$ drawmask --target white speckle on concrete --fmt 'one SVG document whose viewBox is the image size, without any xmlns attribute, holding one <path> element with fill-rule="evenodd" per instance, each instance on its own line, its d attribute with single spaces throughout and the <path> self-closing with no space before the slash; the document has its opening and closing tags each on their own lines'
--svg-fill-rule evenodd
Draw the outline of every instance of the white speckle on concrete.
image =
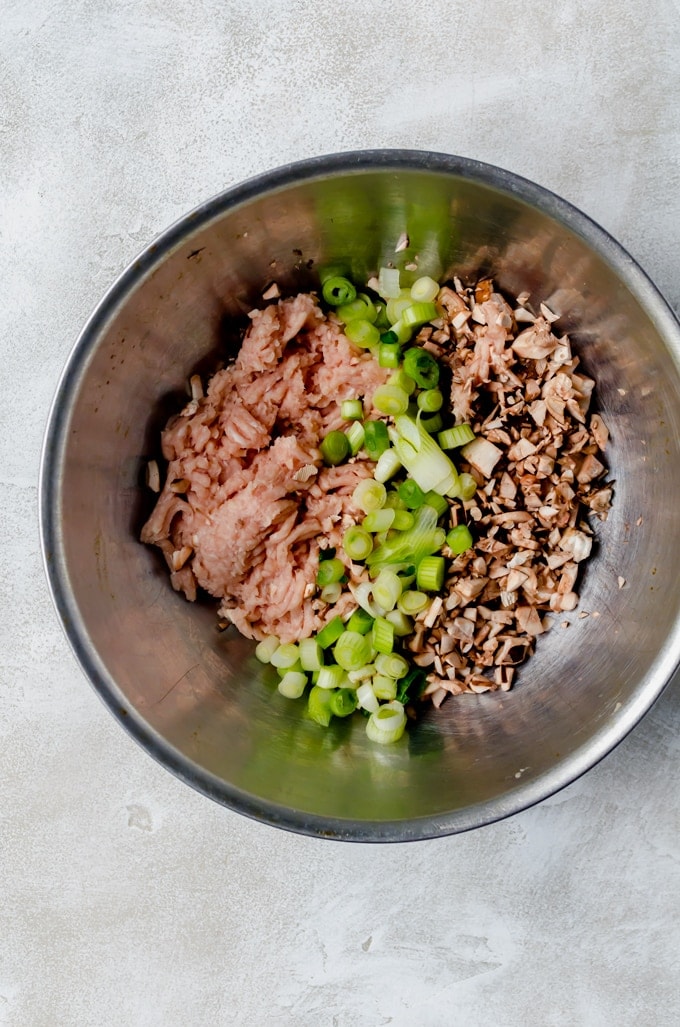
<svg viewBox="0 0 680 1027">
<path fill-rule="evenodd" d="M 122 1025 L 157 1027 L 270 1024 L 297 1027 L 449 1027 L 670 1027 L 680 1022 L 680 793 L 676 783 L 680 746 L 680 691 L 673 684 L 631 736 L 587 776 L 535 809 L 471 834 L 418 844 L 383 847 L 346 846 L 288 835 L 224 811 L 170 776 L 127 737 L 89 688 L 66 645 L 46 591 L 39 552 L 36 509 L 39 454 L 48 409 L 63 363 L 86 317 L 116 276 L 156 233 L 192 207 L 230 184 L 287 161 L 342 149 L 385 146 L 428 148 L 490 161 L 532 178 L 574 202 L 618 237 L 680 310 L 680 20 L 677 0 L 590 0 L 403 3 L 305 0 L 7 0 L 0 21 L 0 351 L 3 373 L 0 481 L 0 1026 L 31 1027 Z"/>
</svg>

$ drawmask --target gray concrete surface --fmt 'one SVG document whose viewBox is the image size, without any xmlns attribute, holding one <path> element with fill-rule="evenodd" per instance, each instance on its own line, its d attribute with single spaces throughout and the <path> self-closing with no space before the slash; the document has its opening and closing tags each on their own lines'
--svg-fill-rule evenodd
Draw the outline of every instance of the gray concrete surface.
<svg viewBox="0 0 680 1027">
<path fill-rule="evenodd" d="M 447 1027 L 671 1026 L 680 1022 L 679 686 L 673 685 L 630 737 L 597 768 L 555 798 L 513 819 L 466 836 L 389 848 L 352 847 L 294 837 L 241 819 L 189 790 L 152 762 L 118 727 L 85 681 L 66 645 L 45 588 L 37 537 L 36 488 L 42 432 L 58 375 L 80 326 L 105 289 L 144 244 L 181 213 L 233 182 L 288 160 L 346 148 L 397 145 L 456 152 L 500 164 L 550 187 L 595 217 L 625 244 L 680 310 L 680 7 L 677 0 L 563 0 L 558 4 L 504 0 L 326 4 L 312 0 L 3 0 L 0 4 L 0 360 L 2 365 L 0 555 L 0 1024 L 15 1027 L 134 1025 L 153 1027 L 278 1024 L 305 1027 Z"/>
</svg>

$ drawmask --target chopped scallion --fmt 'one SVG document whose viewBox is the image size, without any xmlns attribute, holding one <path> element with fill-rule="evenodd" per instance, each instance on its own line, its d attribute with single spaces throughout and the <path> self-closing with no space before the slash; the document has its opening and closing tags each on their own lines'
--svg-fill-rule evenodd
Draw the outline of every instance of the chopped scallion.
<svg viewBox="0 0 680 1027">
<path fill-rule="evenodd" d="M 384 451 L 378 459 L 374 472 L 374 479 L 383 483 L 396 474 L 401 468 L 401 462 L 396 451 L 390 448 Z"/>
<path fill-rule="evenodd" d="M 356 297 L 356 290 L 353 284 L 343 276 L 335 275 L 327 278 L 323 283 L 322 288 L 322 295 L 325 302 L 331 306 L 338 306 L 352 302 Z"/>
<path fill-rule="evenodd" d="M 470 425 L 466 423 L 455 426 L 439 433 L 438 438 L 439 445 L 444 449 L 451 449 L 460 447 L 474 440 L 475 435 Z"/>
<path fill-rule="evenodd" d="M 387 493 L 384 484 L 377 482 L 371 478 L 367 478 L 361 480 L 356 486 L 352 495 L 352 500 L 354 504 L 366 514 L 382 509 L 385 505 Z"/>
<path fill-rule="evenodd" d="M 346 324 L 356 320 L 364 320 L 374 323 L 377 317 L 377 311 L 375 306 L 369 296 L 364 293 L 359 293 L 353 301 L 342 305 L 336 309 L 337 316 Z"/>
<path fill-rule="evenodd" d="M 399 577 L 395 571 L 389 568 L 385 568 L 380 572 L 373 585 L 373 596 L 376 603 L 386 611 L 392 610 L 395 606 L 402 592 L 403 585 Z"/>
<path fill-rule="evenodd" d="M 370 681 L 364 681 L 358 687 L 356 691 L 357 702 L 359 707 L 373 713 L 379 709 L 379 702 L 374 692 Z"/>
<path fill-rule="evenodd" d="M 333 692 L 315 685 L 310 691 L 308 698 L 307 708 L 309 716 L 317 723 L 321 726 L 328 727 L 332 716 L 332 712 L 330 708 L 331 699 Z"/>
<path fill-rule="evenodd" d="M 425 503 L 435 509 L 439 518 L 449 510 L 449 505 L 445 497 L 434 491 L 430 491 L 425 494 Z"/>
<path fill-rule="evenodd" d="M 417 585 L 419 590 L 437 592 L 441 590 L 444 580 L 445 562 L 442 556 L 431 555 L 423 558 L 420 562 L 417 569 Z"/>
<path fill-rule="evenodd" d="M 336 642 L 333 650 L 335 659 L 338 665 L 346 671 L 357 670 L 370 661 L 372 650 L 371 641 L 368 635 L 363 635 L 357 632 L 345 631 Z"/>
<path fill-rule="evenodd" d="M 356 693 L 352 689 L 342 688 L 331 693 L 330 706 L 330 710 L 333 715 L 342 718 L 349 716 L 357 707 Z"/>
<path fill-rule="evenodd" d="M 361 526 L 367 531 L 374 533 L 388 531 L 393 525 L 397 511 L 390 508 L 383 508 L 383 509 L 372 511 L 363 520 Z"/>
<path fill-rule="evenodd" d="M 353 456 L 357 454 L 364 444 L 365 438 L 365 431 L 362 423 L 358 420 L 352 422 L 348 427 L 346 431 L 346 437 L 350 447 L 350 451 Z"/>
<path fill-rule="evenodd" d="M 422 388 L 428 390 L 435 388 L 439 381 L 439 365 L 431 353 L 421 347 L 412 347 L 405 352 L 403 363 L 404 372 L 408 375 Z"/>
<path fill-rule="evenodd" d="M 340 559 L 336 557 L 331 559 L 322 561 L 319 566 L 316 577 L 316 585 L 323 587 L 340 581 L 345 573 L 345 566 Z"/>
<path fill-rule="evenodd" d="M 384 618 L 379 617 L 374 620 L 371 637 L 373 647 L 378 653 L 387 654 L 392 653 L 394 646 L 394 627 L 389 621 Z"/>
<path fill-rule="evenodd" d="M 340 688 L 345 678 L 345 672 L 342 667 L 333 664 L 328 666 L 322 666 L 319 670 L 316 684 L 320 688 L 326 690 Z"/>
<path fill-rule="evenodd" d="M 395 700 L 379 707 L 369 718 L 366 725 L 366 733 L 370 740 L 379 744 L 393 744 L 401 738 L 405 730 L 406 718 L 402 704 Z"/>
<path fill-rule="evenodd" d="M 300 663 L 303 670 L 309 672 L 319 671 L 323 664 L 324 660 L 323 655 L 323 651 L 316 638 L 305 638 L 299 642 L 300 659 Z"/>
<path fill-rule="evenodd" d="M 380 367 L 395 369 L 399 367 L 401 356 L 401 350 L 398 343 L 387 343 L 381 342 L 378 349 L 378 362 Z"/>
<path fill-rule="evenodd" d="M 376 668 L 379 673 L 396 680 L 406 675 L 409 669 L 409 665 L 406 659 L 398 654 L 383 654 L 381 653 L 377 655 L 375 662 Z"/>
<path fill-rule="evenodd" d="M 368 320 L 354 320 L 345 326 L 344 333 L 347 339 L 357 347 L 367 349 L 377 345 L 379 343 L 380 335 L 379 329 Z"/>
<path fill-rule="evenodd" d="M 330 431 L 322 441 L 319 447 L 320 451 L 325 463 L 330 466 L 336 466 L 342 463 L 350 455 L 350 446 L 346 434 L 340 431 Z"/>
<path fill-rule="evenodd" d="M 318 643 L 322 649 L 326 649 L 334 643 L 345 630 L 345 624 L 339 616 L 335 616 L 320 630 L 316 637 Z"/>
<path fill-rule="evenodd" d="M 435 413 L 439 411 L 443 404 L 443 395 L 439 388 L 432 388 L 420 392 L 417 397 L 417 404 L 419 409 L 426 413 Z"/>
<path fill-rule="evenodd" d="M 380 456 L 385 450 L 389 448 L 389 439 L 388 430 L 385 422 L 378 420 L 366 420 L 363 425 L 365 434 L 364 447 L 370 459 L 377 461 Z"/>
<path fill-rule="evenodd" d="M 299 660 L 299 651 L 298 646 L 292 643 L 288 643 L 279 646 L 272 655 L 270 661 L 273 666 L 277 668 L 290 668 Z"/>
<path fill-rule="evenodd" d="M 378 285 L 377 292 L 385 299 L 389 299 L 399 297 L 400 293 L 400 273 L 398 269 L 392 268 L 380 267 L 378 277 Z"/>
<path fill-rule="evenodd" d="M 420 303 L 433 303 L 439 292 L 440 286 L 435 280 L 428 276 L 422 276 L 413 283 L 410 290 L 411 296 L 414 301 Z"/>
<path fill-rule="evenodd" d="M 377 699 L 390 701 L 395 699 L 397 694 L 397 683 L 394 679 L 381 675 L 376 674 L 372 680 L 372 686 L 374 694 Z"/>
<path fill-rule="evenodd" d="M 472 547 L 473 543 L 473 539 L 469 529 L 466 524 L 459 524 L 448 532 L 446 539 L 447 544 L 455 556 L 459 555 Z"/>
<path fill-rule="evenodd" d="M 348 399 L 341 402 L 341 415 L 343 419 L 351 421 L 356 420 L 362 420 L 363 416 L 363 405 L 360 399 Z"/>
<path fill-rule="evenodd" d="M 320 596 L 321 601 L 330 604 L 334 604 L 338 602 L 342 595 L 342 586 L 338 581 L 325 586 L 321 589 Z"/>
<path fill-rule="evenodd" d="M 259 642 L 255 649 L 255 655 L 258 660 L 263 663 L 270 663 L 272 656 L 281 644 L 279 638 L 275 636 L 269 636 Z"/>
<path fill-rule="evenodd" d="M 397 608 L 386 613 L 385 617 L 392 625 L 394 629 L 394 633 L 396 637 L 405 637 L 412 633 L 413 629 L 413 620 L 407 615 Z"/>
<path fill-rule="evenodd" d="M 408 395 L 400 386 L 385 384 L 378 387 L 373 394 L 372 399 L 373 406 L 381 413 L 394 416 L 405 413 L 408 408 Z"/>
<path fill-rule="evenodd" d="M 407 508 L 414 510 L 422 506 L 425 501 L 425 495 L 417 483 L 408 477 L 407 479 L 400 484 L 398 488 L 398 492 L 399 496 L 405 504 Z"/>
<path fill-rule="evenodd" d="M 398 609 L 405 614 L 409 616 L 414 616 L 421 612 L 428 607 L 431 601 L 430 597 L 421 591 L 416 591 L 408 590 L 403 592 L 398 601 Z"/>
<path fill-rule="evenodd" d="M 410 396 L 414 393 L 416 386 L 415 381 L 401 369 L 394 372 L 388 379 L 388 385 L 399 387 Z"/>
<path fill-rule="evenodd" d="M 396 510 L 394 519 L 391 527 L 396 530 L 403 531 L 410 530 L 413 526 L 415 522 L 414 515 L 409 511 L 405 510 Z"/>
<path fill-rule="evenodd" d="M 348 557 L 352 560 L 365 560 L 373 550 L 373 541 L 370 534 L 364 529 L 358 526 L 351 526 L 345 532 L 343 538 L 343 548 Z"/>
<path fill-rule="evenodd" d="M 374 618 L 365 610 L 359 608 L 352 613 L 347 623 L 347 630 L 354 631 L 365 635 L 371 629 Z"/>
<path fill-rule="evenodd" d="M 278 691 L 287 698 L 294 699 L 301 698 L 308 683 L 308 679 L 306 674 L 299 672 L 287 671 L 278 683 Z"/>
</svg>

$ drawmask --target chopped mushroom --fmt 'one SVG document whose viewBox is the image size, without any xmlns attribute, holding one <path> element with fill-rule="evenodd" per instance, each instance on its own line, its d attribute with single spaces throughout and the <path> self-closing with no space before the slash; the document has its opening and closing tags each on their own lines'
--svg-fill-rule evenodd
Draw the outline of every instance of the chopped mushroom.
<svg viewBox="0 0 680 1027">
<path fill-rule="evenodd" d="M 409 644 L 420 666 L 431 669 L 424 694 L 438 707 L 448 695 L 511 689 L 517 667 L 532 653 L 538 637 L 550 626 L 548 614 L 562 615 L 577 609 L 579 568 L 592 552 L 593 538 L 585 514 L 606 518 L 614 493 L 602 455 L 609 435 L 601 415 L 588 413 L 595 382 L 577 371 L 579 364 L 567 336 L 556 337 L 551 327 L 557 316 L 543 303 L 538 318 L 527 307 L 528 293 L 518 297 L 512 309 L 487 279 L 468 289 L 457 280 L 441 289 L 437 301 L 445 315 L 434 334 L 430 325 L 419 336 L 451 371 L 451 406 L 458 422 L 469 422 L 477 438 L 459 450 L 458 467 L 474 476 L 478 486 L 474 499 L 451 508 L 451 524 L 469 522 L 475 541 L 473 549 L 451 560 L 443 598 L 418 617 L 418 634 Z M 518 333 L 517 324 L 530 324 Z"/>
</svg>

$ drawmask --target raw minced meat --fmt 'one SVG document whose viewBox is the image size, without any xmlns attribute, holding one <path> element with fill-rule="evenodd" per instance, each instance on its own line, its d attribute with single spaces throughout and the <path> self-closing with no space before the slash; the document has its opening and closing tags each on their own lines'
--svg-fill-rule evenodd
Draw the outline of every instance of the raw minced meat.
<svg viewBox="0 0 680 1027">
<path fill-rule="evenodd" d="M 351 595 L 334 608 L 326 607 L 308 594 L 318 566 L 319 544 L 340 546 L 344 519 L 357 517 L 350 498 L 359 479 L 372 475 L 374 464 L 361 458 L 340 467 L 324 467 L 317 443 L 328 431 L 343 427 L 340 408 L 342 399 L 369 396 L 387 375 L 368 352 L 358 352 L 347 340 L 337 322 L 323 314 L 313 296 L 304 294 L 254 310 L 236 362 L 212 376 L 205 396 L 193 398 L 162 432 L 162 453 L 168 464 L 164 485 L 155 508 L 142 531 L 142 541 L 160 546 L 169 565 L 173 587 L 195 600 L 198 585 L 221 600 L 219 615 L 235 624 L 245 636 L 259 639 L 274 633 L 284 642 L 308 636 L 349 605 Z"/>
</svg>

